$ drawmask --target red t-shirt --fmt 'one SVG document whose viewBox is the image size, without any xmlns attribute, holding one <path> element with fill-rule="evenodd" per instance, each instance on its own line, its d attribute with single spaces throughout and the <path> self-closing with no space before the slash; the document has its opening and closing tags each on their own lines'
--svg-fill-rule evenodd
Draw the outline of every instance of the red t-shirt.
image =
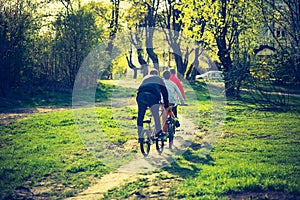
<svg viewBox="0 0 300 200">
<path fill-rule="evenodd" d="M 174 82 L 177 86 L 181 92 L 183 98 L 186 99 L 183 88 L 181 84 L 179 79 L 174 75 L 176 74 L 171 74 L 170 80 Z"/>
</svg>

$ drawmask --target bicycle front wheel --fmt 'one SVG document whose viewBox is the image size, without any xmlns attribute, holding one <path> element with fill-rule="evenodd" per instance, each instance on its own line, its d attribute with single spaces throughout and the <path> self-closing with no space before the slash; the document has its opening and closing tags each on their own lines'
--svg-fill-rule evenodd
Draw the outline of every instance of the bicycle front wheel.
<svg viewBox="0 0 300 200">
<path fill-rule="evenodd" d="M 151 135 L 149 130 L 145 130 L 144 129 L 143 134 L 144 141 L 140 143 L 140 147 L 141 153 L 145 156 L 143 157 L 147 157 L 149 155 L 151 143 Z"/>
</svg>

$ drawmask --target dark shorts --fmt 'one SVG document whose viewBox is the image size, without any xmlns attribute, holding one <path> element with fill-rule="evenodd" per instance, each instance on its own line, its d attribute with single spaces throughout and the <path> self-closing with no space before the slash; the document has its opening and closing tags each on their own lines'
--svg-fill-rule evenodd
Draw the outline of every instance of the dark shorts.
<svg viewBox="0 0 300 200">
<path fill-rule="evenodd" d="M 149 107 L 153 106 L 154 105 L 159 103 L 159 99 L 153 94 L 149 92 L 141 92 L 141 94 L 140 92 L 136 98 L 136 100 L 138 104 L 141 103 Z"/>
</svg>

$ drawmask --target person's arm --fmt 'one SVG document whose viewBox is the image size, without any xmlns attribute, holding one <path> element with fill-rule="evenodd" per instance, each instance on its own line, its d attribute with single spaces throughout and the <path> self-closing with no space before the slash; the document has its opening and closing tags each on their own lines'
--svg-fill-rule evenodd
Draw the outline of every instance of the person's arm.
<svg viewBox="0 0 300 200">
<path fill-rule="evenodd" d="M 175 91 L 177 94 L 182 105 L 184 104 L 184 99 L 179 88 L 178 88 L 176 84 L 174 84 L 174 87 Z"/>
<path fill-rule="evenodd" d="M 186 99 L 184 92 L 184 90 L 182 86 L 182 85 L 178 79 L 178 85 L 177 85 L 184 100 L 185 99 Z"/>
<path fill-rule="evenodd" d="M 184 90 L 180 81 L 177 77 L 173 76 L 172 78 L 171 76 L 171 79 L 178 87 L 182 95 L 183 99 L 186 99 L 184 92 Z"/>
</svg>

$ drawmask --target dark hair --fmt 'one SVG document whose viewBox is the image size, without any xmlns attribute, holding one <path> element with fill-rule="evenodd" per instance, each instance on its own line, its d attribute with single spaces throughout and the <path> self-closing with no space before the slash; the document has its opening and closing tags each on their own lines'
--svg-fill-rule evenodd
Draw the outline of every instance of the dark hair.
<svg viewBox="0 0 300 200">
<path fill-rule="evenodd" d="M 166 79 L 170 79 L 170 75 L 171 75 L 170 71 L 164 71 L 163 73 L 163 77 Z"/>
<path fill-rule="evenodd" d="M 170 69 L 170 73 L 172 74 L 176 74 L 176 73 L 175 69 Z"/>
<path fill-rule="evenodd" d="M 157 69 L 151 69 L 150 71 L 150 75 L 158 75 L 159 73 Z"/>
</svg>

